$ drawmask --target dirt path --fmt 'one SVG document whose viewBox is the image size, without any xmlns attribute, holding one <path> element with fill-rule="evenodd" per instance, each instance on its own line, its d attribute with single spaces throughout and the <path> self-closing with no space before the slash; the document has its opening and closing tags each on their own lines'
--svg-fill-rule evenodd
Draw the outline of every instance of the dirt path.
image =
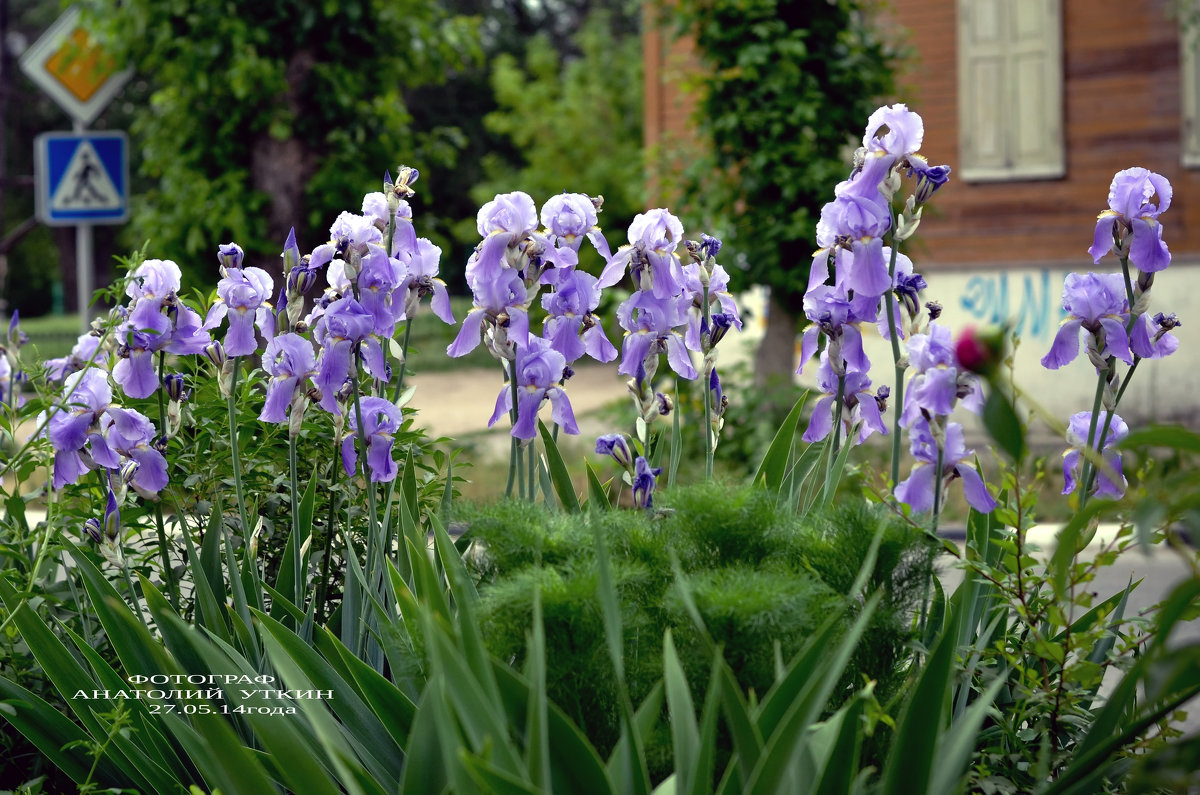
<svg viewBox="0 0 1200 795">
<path fill-rule="evenodd" d="M 498 421 L 495 427 L 488 432 L 487 423 L 492 414 L 502 385 L 498 368 L 419 373 L 410 380 L 417 388 L 410 405 L 419 411 L 419 423 L 432 436 L 447 436 L 457 438 L 482 434 L 488 441 L 488 447 L 497 446 L 500 454 L 507 455 L 508 420 Z M 617 374 L 615 365 L 579 367 L 565 387 L 575 415 L 581 426 L 581 436 L 586 436 L 596 423 L 588 421 L 588 415 L 609 404 L 627 398 L 626 378 Z M 549 409 L 544 408 L 542 414 L 544 420 L 549 423 Z M 595 432 L 605 432 L 602 427 Z"/>
</svg>

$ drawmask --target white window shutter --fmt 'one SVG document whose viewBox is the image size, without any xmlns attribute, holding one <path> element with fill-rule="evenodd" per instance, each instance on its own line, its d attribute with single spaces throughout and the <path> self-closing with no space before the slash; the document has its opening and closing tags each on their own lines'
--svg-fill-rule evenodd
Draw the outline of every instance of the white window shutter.
<svg viewBox="0 0 1200 795">
<path fill-rule="evenodd" d="M 1182 132 L 1182 162 L 1184 166 L 1191 167 L 1200 166 L 1200 30 L 1193 24 L 1181 24 L 1180 47 L 1181 78 Z"/>
<path fill-rule="evenodd" d="M 958 43 L 961 175 L 966 180 L 996 180 L 1057 177 L 1065 173 L 1065 154 L 1063 140 L 1061 0 L 958 0 Z"/>
</svg>

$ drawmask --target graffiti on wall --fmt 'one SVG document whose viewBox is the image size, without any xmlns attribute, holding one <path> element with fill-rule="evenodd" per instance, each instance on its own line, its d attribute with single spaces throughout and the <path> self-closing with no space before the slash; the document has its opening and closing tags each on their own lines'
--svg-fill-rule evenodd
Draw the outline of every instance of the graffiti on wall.
<svg viewBox="0 0 1200 795">
<path fill-rule="evenodd" d="M 981 324 L 1011 323 L 1013 330 L 1020 338 L 1050 340 L 1067 314 L 1061 307 L 1061 277 L 1052 281 L 1050 270 L 1043 270 L 1036 273 L 1014 275 L 1010 282 L 1009 273 L 971 276 L 959 300 L 959 306 Z"/>
</svg>

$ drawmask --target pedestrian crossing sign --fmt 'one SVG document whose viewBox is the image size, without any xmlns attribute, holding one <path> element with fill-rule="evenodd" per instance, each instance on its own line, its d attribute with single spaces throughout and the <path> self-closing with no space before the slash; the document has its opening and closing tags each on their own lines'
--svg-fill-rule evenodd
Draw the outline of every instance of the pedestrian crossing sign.
<svg viewBox="0 0 1200 795">
<path fill-rule="evenodd" d="M 124 223 L 128 218 L 128 142 L 124 132 L 89 132 L 85 133 L 46 133 L 38 136 L 35 146 L 37 216 L 45 225 L 56 226 Z"/>
</svg>

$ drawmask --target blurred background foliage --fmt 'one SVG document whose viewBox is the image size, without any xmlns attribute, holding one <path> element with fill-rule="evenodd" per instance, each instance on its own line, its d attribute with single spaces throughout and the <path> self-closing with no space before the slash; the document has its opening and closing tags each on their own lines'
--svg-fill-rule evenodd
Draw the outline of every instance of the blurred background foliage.
<svg viewBox="0 0 1200 795">
<path fill-rule="evenodd" d="M 136 76 L 92 127 L 129 130 L 132 144 L 133 218 L 125 227 L 97 227 L 97 264 L 149 240 L 155 256 L 177 260 L 189 281 L 216 284 L 215 245 L 236 239 L 256 264 L 275 271 L 283 240 L 292 224 L 304 251 L 322 243 L 336 214 L 402 162 L 422 171 L 414 208 L 419 232 L 443 247 L 443 273 L 454 286 L 477 239 L 473 222 L 480 203 L 496 192 L 525 189 L 539 202 L 566 189 L 605 195 L 609 203 L 605 222 L 620 235 L 642 202 L 640 5 L 620 0 L 597 2 L 502 0 L 318 3 L 179 2 L 87 0 L 88 22 L 119 59 L 136 67 Z M 52 24 L 60 9 L 38 0 L 1 0 L 0 39 L 7 40 L 0 101 L 5 136 L 3 234 L 11 234 L 33 215 L 33 137 L 46 130 L 71 128 L 69 119 L 16 68 L 16 58 Z M 2 297 L 28 317 L 73 307 L 74 234 L 35 227 L 12 243 Z"/>
<path fill-rule="evenodd" d="M 380 0 L 256 4 L 240 0 L 84 0 L 88 23 L 120 60 L 135 67 L 137 75 L 92 126 L 130 131 L 133 217 L 129 225 L 96 228 L 97 284 L 108 282 L 111 257 L 149 242 L 154 256 L 178 261 L 189 284 L 216 284 L 215 245 L 234 239 L 257 265 L 276 272 L 283 240 L 294 224 L 302 251 L 323 243 L 335 215 L 402 162 L 422 170 L 414 211 L 418 231 L 443 248 L 442 275 L 461 295 L 465 262 L 478 239 L 474 219 L 479 206 L 497 193 L 524 189 L 540 204 L 562 190 L 606 197 L 601 223 L 615 250 L 636 212 L 666 203 L 679 211 L 688 230 L 702 227 L 723 237 L 735 289 L 770 284 L 776 297 L 756 375 L 788 369 L 797 317 L 788 309 L 804 282 L 814 225 L 829 184 L 843 177 L 853 131 L 892 86 L 891 70 L 901 52 L 875 25 L 872 0 L 688 0 L 662 7 L 628 0 L 417 0 L 399 5 Z M 71 127 L 65 115 L 16 68 L 16 59 L 56 18 L 60 9 L 39 0 L 0 0 L 1 108 L 5 144 L 0 171 L 2 236 L 8 236 L 8 278 L 0 261 L 0 297 L 28 317 L 74 307 L 74 236 L 71 227 L 52 230 L 27 224 L 33 213 L 32 140 L 41 131 Z M 651 196 L 642 130 L 642 24 L 694 34 L 701 70 L 686 87 L 697 94 L 696 142 L 677 142 L 676 172 L 654 171 Z"/>
</svg>

